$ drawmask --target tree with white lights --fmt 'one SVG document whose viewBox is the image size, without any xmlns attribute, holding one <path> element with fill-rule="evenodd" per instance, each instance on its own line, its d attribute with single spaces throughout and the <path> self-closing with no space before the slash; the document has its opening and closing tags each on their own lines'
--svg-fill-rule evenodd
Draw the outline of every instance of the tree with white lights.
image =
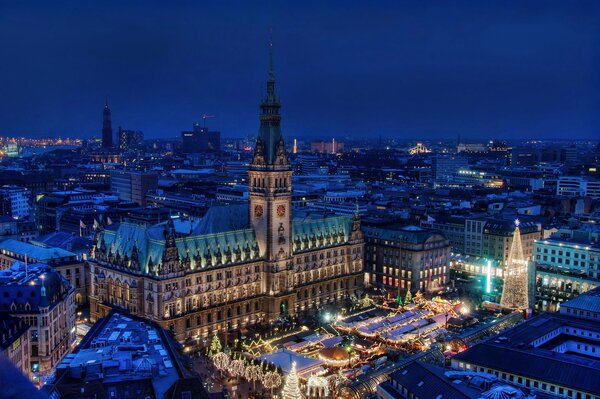
<svg viewBox="0 0 600 399">
<path fill-rule="evenodd" d="M 231 362 L 230 356 L 226 354 L 223 352 L 219 352 L 212 357 L 213 362 L 216 368 L 222 372 L 228 368 Z"/>
<path fill-rule="evenodd" d="M 273 390 L 278 387 L 282 385 L 283 380 L 280 374 L 276 372 L 267 372 L 263 377 L 262 382 L 265 388 L 270 389 L 271 393 L 271 398 L 273 395 Z"/>
<path fill-rule="evenodd" d="M 231 361 L 228 369 L 231 375 L 235 377 L 243 377 L 245 374 L 245 365 L 243 360 L 237 359 L 238 360 L 233 360 Z"/>
<path fill-rule="evenodd" d="M 300 389 L 298 376 L 296 369 L 296 362 L 293 362 L 290 372 L 286 377 L 285 384 L 282 390 L 282 399 L 300 399 L 303 397 Z"/>
<path fill-rule="evenodd" d="M 256 388 L 256 381 L 261 379 L 263 375 L 263 373 L 261 367 L 256 365 L 250 365 L 246 367 L 245 372 L 245 377 L 248 381 L 253 383 L 253 387 L 255 391 Z"/>
</svg>

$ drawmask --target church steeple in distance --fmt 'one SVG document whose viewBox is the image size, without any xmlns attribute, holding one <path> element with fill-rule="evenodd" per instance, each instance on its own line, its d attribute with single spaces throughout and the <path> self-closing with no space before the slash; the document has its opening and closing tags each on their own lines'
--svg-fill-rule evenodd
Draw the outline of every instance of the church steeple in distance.
<svg viewBox="0 0 600 399">
<path fill-rule="evenodd" d="M 108 100 L 106 100 L 105 105 L 103 111 L 103 116 L 102 139 L 102 148 L 113 148 L 113 134 L 111 120 L 111 113 L 110 109 L 108 105 Z"/>
<path fill-rule="evenodd" d="M 281 106 L 275 92 L 275 78 L 273 66 L 273 43 L 271 39 L 269 42 L 269 64 L 268 75 L 266 85 L 266 96 L 261 103 L 260 126 L 257 139 L 254 156 L 252 163 L 253 166 L 268 166 L 289 167 L 289 163 L 285 151 L 285 146 L 280 125 L 281 119 L 280 110 Z"/>
</svg>

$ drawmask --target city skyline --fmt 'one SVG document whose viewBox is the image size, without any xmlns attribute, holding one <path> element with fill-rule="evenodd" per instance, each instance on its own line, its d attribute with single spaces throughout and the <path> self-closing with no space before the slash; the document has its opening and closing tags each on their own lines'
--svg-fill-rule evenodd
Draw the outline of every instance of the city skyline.
<svg viewBox="0 0 600 399">
<path fill-rule="evenodd" d="M 479 137 L 558 139 L 568 136 L 574 139 L 593 139 L 598 133 L 598 53 L 595 5 L 591 2 L 545 3 L 475 5 L 463 2 L 446 5 L 383 4 L 364 17 L 362 6 L 355 4 L 340 12 L 335 4 L 301 9 L 286 5 L 252 7 L 242 4 L 230 11 L 213 5 L 180 4 L 175 7 L 134 5 L 96 7 L 66 3 L 34 8 L 16 4 L 1 4 L 2 35 L 11 38 L 7 51 L 9 61 L 1 66 L 4 94 L 0 109 L 0 134 L 39 137 L 51 135 L 90 137 L 101 135 L 101 109 L 107 96 L 113 115 L 113 126 L 144 131 L 147 138 L 175 137 L 206 113 L 218 116 L 207 124 L 227 137 L 239 137 L 255 133 L 256 93 L 262 93 L 269 27 L 274 28 L 275 64 L 281 85 L 286 138 L 327 134 L 333 137 L 370 135 L 403 138 L 449 139 L 460 136 L 467 140 Z M 46 61 L 33 63 L 32 53 Z M 208 16 L 200 21 L 194 15 Z M 24 91 L 21 82 L 30 83 Z"/>
</svg>

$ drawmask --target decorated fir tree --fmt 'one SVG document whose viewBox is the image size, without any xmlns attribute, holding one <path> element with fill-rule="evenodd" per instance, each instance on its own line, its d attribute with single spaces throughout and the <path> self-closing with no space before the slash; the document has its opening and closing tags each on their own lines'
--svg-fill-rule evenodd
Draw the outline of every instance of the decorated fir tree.
<svg viewBox="0 0 600 399">
<path fill-rule="evenodd" d="M 406 304 L 408 304 L 412 302 L 412 295 L 410 290 L 407 290 L 407 291 L 404 302 Z"/>
<path fill-rule="evenodd" d="M 214 335 L 209 348 L 208 355 L 209 357 L 213 357 L 216 354 L 222 351 L 222 346 L 220 341 L 217 335 Z"/>
<path fill-rule="evenodd" d="M 403 303 L 400 291 L 399 289 L 398 292 L 396 300 L 399 307 L 403 306 Z"/>
<path fill-rule="evenodd" d="M 282 399 L 300 399 L 303 397 L 300 390 L 299 381 L 296 369 L 296 362 L 293 362 L 290 372 L 286 378 L 284 386 L 282 390 Z"/>
<path fill-rule="evenodd" d="M 417 304 L 421 304 L 424 300 L 423 295 L 419 289 L 415 295 L 414 300 L 414 302 Z"/>
<path fill-rule="evenodd" d="M 367 307 L 371 306 L 372 302 L 373 301 L 369 298 L 368 294 L 365 294 L 365 296 L 362 300 L 362 305 L 363 307 Z"/>
</svg>

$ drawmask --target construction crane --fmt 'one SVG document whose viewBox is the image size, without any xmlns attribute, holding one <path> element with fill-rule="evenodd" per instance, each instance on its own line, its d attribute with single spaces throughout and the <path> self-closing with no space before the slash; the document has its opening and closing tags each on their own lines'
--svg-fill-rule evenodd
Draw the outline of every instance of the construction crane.
<svg viewBox="0 0 600 399">
<path fill-rule="evenodd" d="M 202 117 L 203 123 L 203 127 L 206 127 L 206 119 L 214 118 L 217 116 L 213 115 L 203 114 Z"/>
</svg>

